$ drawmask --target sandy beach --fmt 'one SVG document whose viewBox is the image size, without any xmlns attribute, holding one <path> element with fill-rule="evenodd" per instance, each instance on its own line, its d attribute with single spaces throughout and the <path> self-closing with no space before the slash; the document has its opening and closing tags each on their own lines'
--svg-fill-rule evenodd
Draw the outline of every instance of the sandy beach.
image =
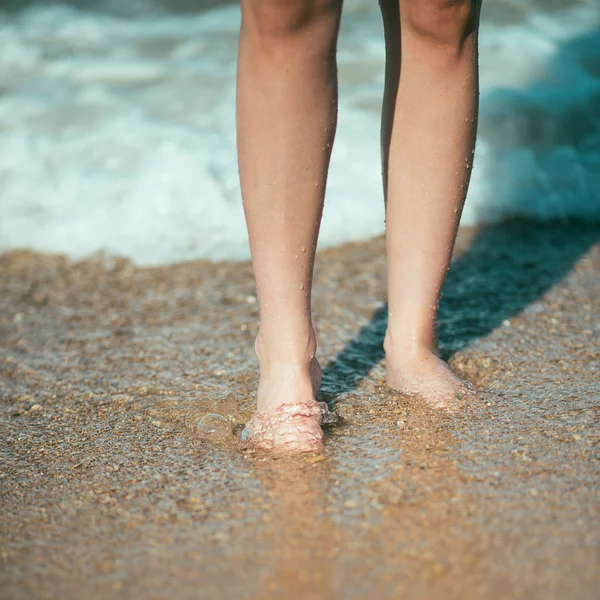
<svg viewBox="0 0 600 600">
<path fill-rule="evenodd" d="M 344 599 L 596 599 L 600 588 L 600 226 L 578 222 L 550 224 L 517 221 L 461 231 L 440 314 L 440 347 L 455 369 L 482 389 L 483 402 L 455 415 L 438 414 L 385 388 L 382 343 L 385 326 L 385 252 L 382 238 L 320 252 L 315 280 L 314 307 L 320 357 L 325 369 L 323 397 L 341 418 L 327 430 L 323 454 L 279 459 L 251 452 L 235 434 L 252 413 L 257 372 L 252 343 L 257 331 L 257 302 L 250 264 L 195 262 L 148 269 L 100 256 L 80 262 L 27 251 L 0 256 L 1 539 L 0 598 L 5 599 Z"/>
</svg>

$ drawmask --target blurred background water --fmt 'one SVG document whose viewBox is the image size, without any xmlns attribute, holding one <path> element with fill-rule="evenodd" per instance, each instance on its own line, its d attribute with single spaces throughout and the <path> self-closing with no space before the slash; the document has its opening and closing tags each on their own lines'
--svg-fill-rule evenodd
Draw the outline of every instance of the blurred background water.
<svg viewBox="0 0 600 600">
<path fill-rule="evenodd" d="M 217 260 L 249 257 L 241 205 L 235 149 L 234 102 L 239 5 L 217 0 L 85 0 L 59 3 L 6 0 L 0 3 L 0 250 L 28 248 L 83 257 L 100 250 L 134 259 L 138 264 L 161 264 L 202 257 Z M 481 120 L 473 177 L 462 223 L 470 225 L 521 216 L 544 220 L 574 217 L 600 221 L 600 3 L 596 0 L 485 0 L 480 34 Z M 339 43 L 340 111 L 320 243 L 321 247 L 373 237 L 384 231 L 378 136 L 384 64 L 383 32 L 376 0 L 346 0 Z"/>
</svg>

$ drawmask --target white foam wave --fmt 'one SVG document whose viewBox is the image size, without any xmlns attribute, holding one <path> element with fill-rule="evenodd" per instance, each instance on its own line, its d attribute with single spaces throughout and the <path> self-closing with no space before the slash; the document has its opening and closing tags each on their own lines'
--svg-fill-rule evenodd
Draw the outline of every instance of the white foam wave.
<svg viewBox="0 0 600 600">
<path fill-rule="evenodd" d="M 151 10 L 136 9 L 135 18 L 98 10 L 36 4 L 0 18 L 0 250 L 25 247 L 82 257 L 99 250 L 130 257 L 140 264 L 156 264 L 196 258 L 233 259 L 249 256 L 237 179 L 234 127 L 234 81 L 239 9 L 231 5 L 199 13 L 183 13 L 154 6 Z M 473 178 L 462 224 L 487 222 L 517 215 L 543 219 L 570 217 L 600 219 L 600 7 L 594 0 L 566 2 L 561 10 L 541 10 L 537 4 L 494 0 L 484 15 L 481 34 L 481 123 Z M 371 237 L 384 231 L 378 140 L 384 49 L 376 2 L 357 0 L 346 4 L 339 50 L 341 100 L 338 136 L 335 143 L 320 244 L 326 246 Z"/>
</svg>

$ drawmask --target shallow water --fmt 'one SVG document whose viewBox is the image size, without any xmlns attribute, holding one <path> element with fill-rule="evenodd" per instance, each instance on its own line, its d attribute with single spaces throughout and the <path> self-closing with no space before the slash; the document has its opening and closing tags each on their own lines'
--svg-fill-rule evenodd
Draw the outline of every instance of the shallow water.
<svg viewBox="0 0 600 600">
<path fill-rule="evenodd" d="M 30 248 L 82 257 L 100 250 L 133 258 L 138 264 L 162 264 L 196 258 L 229 259 L 249 256 L 238 187 L 234 137 L 234 78 L 239 15 L 238 5 L 183 1 L 81 2 L 70 3 L 12 3 L 13 10 L 0 12 L 0 249 Z M 494 221 L 515 215 L 544 219 L 575 216 L 597 220 L 600 215 L 600 140 L 598 98 L 600 94 L 600 5 L 594 0 L 555 2 L 492 0 L 484 3 L 481 32 L 482 115 L 474 174 L 463 219 L 465 225 Z M 373 237 L 384 231 L 378 140 L 384 49 L 377 3 L 370 0 L 346 1 L 339 46 L 340 120 L 321 235 L 322 247 Z"/>
<path fill-rule="evenodd" d="M 0 389 L 2 540 L 1 590 L 9 598 L 316 598 L 382 598 L 591 599 L 597 597 L 600 538 L 598 467 L 599 354 L 600 228 L 587 224 L 542 225 L 524 222 L 461 233 L 442 308 L 441 342 L 455 369 L 481 387 L 485 402 L 453 417 L 439 415 L 385 389 L 382 350 L 385 257 L 383 239 L 327 251 L 317 261 L 314 308 L 325 378 L 324 396 L 343 421 L 328 429 L 324 453 L 295 459 L 275 459 L 248 451 L 233 433 L 252 414 L 257 376 L 253 350 L 257 311 L 250 265 L 195 263 L 150 269 L 99 260 L 76 263 L 31 253 L 0 257 Z M 198 423 L 210 412 L 227 418 L 227 426 L 198 430 Z"/>
</svg>

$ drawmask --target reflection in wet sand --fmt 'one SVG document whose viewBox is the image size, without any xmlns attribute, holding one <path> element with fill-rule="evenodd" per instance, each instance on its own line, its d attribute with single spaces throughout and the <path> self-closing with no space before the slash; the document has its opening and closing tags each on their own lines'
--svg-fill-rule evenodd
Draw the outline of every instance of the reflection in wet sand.
<svg viewBox="0 0 600 600">
<path fill-rule="evenodd" d="M 400 399 L 371 415 L 368 423 L 361 425 L 361 436 L 354 434 L 355 427 L 349 426 L 344 434 L 333 432 L 325 454 L 310 457 L 258 458 L 254 464 L 253 473 L 267 491 L 273 510 L 264 539 L 271 549 L 269 562 L 272 566 L 262 583 L 258 598 L 280 598 L 293 589 L 293 598 L 389 598 L 408 597 L 418 591 L 417 597 L 472 598 L 482 597 L 482 578 L 477 536 L 470 518 L 471 499 L 464 485 L 465 480 L 450 457 L 457 443 L 451 433 L 451 423 L 425 406 L 410 406 Z"/>
<path fill-rule="evenodd" d="M 272 551 L 270 559 L 273 566 L 263 582 L 262 588 L 257 598 L 276 598 L 287 597 L 291 589 L 297 598 L 313 599 L 333 597 L 333 578 L 327 563 L 339 550 L 340 532 L 323 509 L 324 500 L 319 483 L 328 477 L 329 462 L 324 455 L 309 457 L 286 457 L 276 460 L 268 459 L 263 463 L 255 463 L 255 474 L 265 485 L 273 505 L 268 538 Z"/>
</svg>

